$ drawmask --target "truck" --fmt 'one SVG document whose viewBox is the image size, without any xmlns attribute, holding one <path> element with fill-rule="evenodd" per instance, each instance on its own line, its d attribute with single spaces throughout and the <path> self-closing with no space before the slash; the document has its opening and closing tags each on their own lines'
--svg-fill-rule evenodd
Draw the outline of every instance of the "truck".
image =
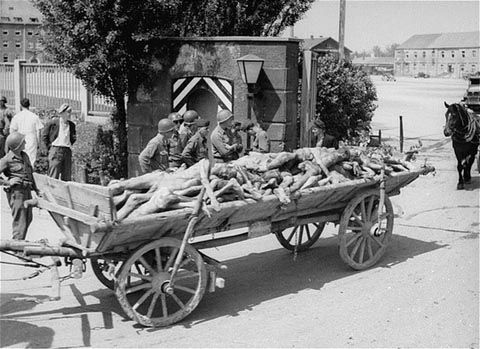
<svg viewBox="0 0 480 349">
<path fill-rule="evenodd" d="M 472 110 L 476 113 L 480 113 L 480 75 L 476 74 L 468 77 L 468 86 L 465 93 L 463 98 L 463 102 Z"/>
</svg>

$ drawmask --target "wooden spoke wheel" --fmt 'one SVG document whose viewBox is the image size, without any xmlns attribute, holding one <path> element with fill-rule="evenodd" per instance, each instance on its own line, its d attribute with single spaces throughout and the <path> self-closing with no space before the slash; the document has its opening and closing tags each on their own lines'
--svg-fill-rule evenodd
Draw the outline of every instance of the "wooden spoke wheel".
<svg viewBox="0 0 480 349">
<path fill-rule="evenodd" d="M 320 223 L 313 223 L 302 225 L 297 225 L 292 228 L 294 229 L 286 229 L 279 232 L 275 232 L 277 239 L 283 247 L 289 250 L 294 251 L 296 246 L 297 252 L 302 252 L 306 250 L 312 246 L 319 238 L 325 226 L 325 221 Z"/>
<path fill-rule="evenodd" d="M 114 275 L 118 272 L 122 265 L 123 261 L 117 261 L 105 258 L 100 257 L 90 258 L 90 263 L 93 271 L 98 280 L 105 286 L 110 289 L 114 291 Z M 109 269 L 114 268 L 113 271 Z"/>
<path fill-rule="evenodd" d="M 394 220 L 394 214 L 391 202 L 386 195 L 379 222 L 378 208 L 380 196 L 378 191 L 373 190 L 364 193 L 352 199 L 345 209 L 341 217 L 339 227 L 339 248 L 341 259 L 354 269 L 361 270 L 368 268 L 376 263 L 384 254 L 391 239 Z"/>
<path fill-rule="evenodd" d="M 171 284 L 170 279 L 175 260 L 181 245 L 181 241 L 171 238 L 162 238 L 138 249 L 123 265 L 116 278 L 115 291 L 120 304 L 127 315 L 142 325 L 153 327 L 167 326 L 182 320 L 194 310 L 200 301 L 205 291 L 207 282 L 207 272 L 201 255 L 188 243 L 183 254 L 180 266 Z"/>
</svg>

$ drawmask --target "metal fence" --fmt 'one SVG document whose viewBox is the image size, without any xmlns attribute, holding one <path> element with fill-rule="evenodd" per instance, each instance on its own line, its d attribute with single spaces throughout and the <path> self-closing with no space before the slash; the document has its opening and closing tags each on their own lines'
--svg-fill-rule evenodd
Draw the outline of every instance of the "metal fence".
<svg viewBox="0 0 480 349">
<path fill-rule="evenodd" d="M 46 108 L 51 109 L 56 108 L 63 103 L 68 103 L 74 111 L 83 113 L 87 115 L 100 116 L 108 114 L 113 109 L 113 104 L 109 100 L 102 96 L 98 96 L 85 89 L 81 81 L 77 78 L 68 70 L 58 65 L 52 64 L 43 64 L 19 62 L 17 64 L 11 63 L 0 63 L 0 94 L 6 96 L 10 105 L 19 105 L 16 99 L 25 97 L 29 98 L 32 106 L 36 108 Z M 19 69 L 16 75 L 15 69 Z M 14 92 L 17 87 L 17 93 Z M 15 79 L 19 79 L 16 83 Z"/>
</svg>

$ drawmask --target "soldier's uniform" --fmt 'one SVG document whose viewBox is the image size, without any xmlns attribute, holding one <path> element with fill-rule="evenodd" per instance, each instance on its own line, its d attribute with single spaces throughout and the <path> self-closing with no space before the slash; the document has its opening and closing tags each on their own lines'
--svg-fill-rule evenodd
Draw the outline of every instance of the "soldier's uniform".
<svg viewBox="0 0 480 349">
<path fill-rule="evenodd" d="M 198 131 L 192 138 L 190 138 L 187 144 L 182 153 L 182 157 L 183 161 L 189 167 L 196 163 L 202 159 L 208 159 L 208 154 L 207 139 L 201 136 Z"/>
<path fill-rule="evenodd" d="M 36 189 L 33 178 L 33 169 L 31 163 L 27 154 L 23 151 L 17 156 L 13 151 L 9 151 L 4 157 L 0 159 L 0 173 L 3 173 L 8 179 L 9 185 L 4 189 L 7 195 L 7 197 L 12 213 L 13 220 L 12 225 L 12 238 L 18 240 L 24 240 L 29 226 L 32 220 L 33 215 L 31 206 L 24 208 L 24 202 L 32 198 L 31 191 Z"/>
<path fill-rule="evenodd" d="M 229 148 L 233 144 L 233 138 L 231 133 L 229 129 L 225 130 L 218 125 L 217 125 L 211 134 L 211 140 L 212 144 L 213 156 L 216 162 L 228 162 L 234 159 L 237 154 L 234 150 Z"/>
<path fill-rule="evenodd" d="M 169 142 L 169 166 L 172 168 L 176 167 L 180 167 L 182 163 L 182 153 L 184 146 L 182 146 L 182 141 L 181 143 L 179 132 L 175 130 L 172 136 L 170 137 Z"/>
<path fill-rule="evenodd" d="M 149 142 L 143 151 L 139 155 L 139 161 L 140 167 L 143 173 L 147 173 L 152 172 L 156 170 L 160 170 L 164 171 L 169 168 L 169 147 L 168 140 L 163 135 L 159 133 L 153 138 Z"/>
</svg>

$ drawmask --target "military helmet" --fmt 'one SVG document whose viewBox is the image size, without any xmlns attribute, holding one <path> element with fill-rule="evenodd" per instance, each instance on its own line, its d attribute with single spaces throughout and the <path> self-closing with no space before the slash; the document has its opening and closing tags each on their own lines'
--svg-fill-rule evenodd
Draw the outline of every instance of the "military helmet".
<svg viewBox="0 0 480 349">
<path fill-rule="evenodd" d="M 198 113 L 194 110 L 188 110 L 183 114 L 184 123 L 189 124 L 193 124 L 199 117 Z"/>
<path fill-rule="evenodd" d="M 7 137 L 6 142 L 7 147 L 13 151 L 17 150 L 24 141 L 26 136 L 18 132 L 13 132 Z"/>
<path fill-rule="evenodd" d="M 233 114 L 228 110 L 224 110 L 226 109 L 219 111 L 217 115 L 217 119 L 218 123 L 222 123 L 228 120 L 233 117 Z"/>
<path fill-rule="evenodd" d="M 177 112 L 173 112 L 168 115 L 168 119 L 169 119 L 174 122 L 182 121 L 183 120 L 183 116 L 179 113 Z"/>
<path fill-rule="evenodd" d="M 164 118 L 158 122 L 158 132 L 163 133 L 165 133 L 174 130 L 175 126 L 175 125 L 172 120 L 171 120 L 168 118 Z"/>
</svg>

